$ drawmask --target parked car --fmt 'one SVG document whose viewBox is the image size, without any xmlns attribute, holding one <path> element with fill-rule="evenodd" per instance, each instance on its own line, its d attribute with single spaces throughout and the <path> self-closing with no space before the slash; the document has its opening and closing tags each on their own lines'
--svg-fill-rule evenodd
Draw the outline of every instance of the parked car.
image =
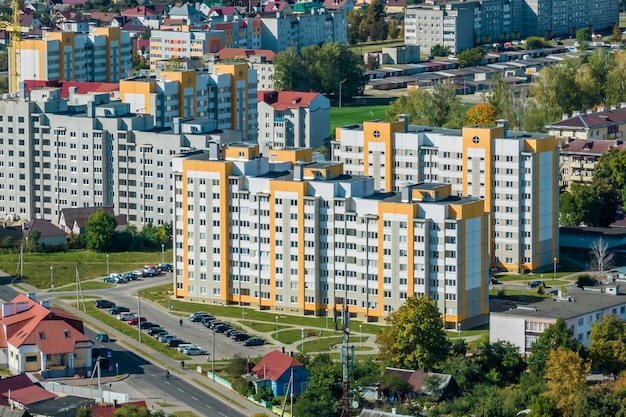
<svg viewBox="0 0 626 417">
<path fill-rule="evenodd" d="M 537 280 L 539 281 L 534 281 L 528 284 L 527 285 L 527 289 L 534 289 L 539 287 L 542 286 L 545 288 L 547 288 L 547 287 L 544 281 Z"/>
<path fill-rule="evenodd" d="M 145 265 L 144 268 L 144 272 L 145 276 L 152 277 L 160 274 L 162 272 L 156 266 L 150 265 Z"/>
<path fill-rule="evenodd" d="M 166 342 L 167 346 L 172 347 L 176 347 L 182 344 L 187 343 L 183 340 L 178 338 L 172 338 L 174 339 L 170 339 Z"/>
<path fill-rule="evenodd" d="M 149 335 L 154 337 L 155 335 L 159 333 L 161 334 L 166 332 L 167 331 L 159 326 L 155 326 L 155 327 L 148 328 L 147 333 Z"/>
<path fill-rule="evenodd" d="M 109 314 L 112 315 L 116 315 L 123 312 L 130 312 L 130 309 L 126 307 L 122 306 L 116 306 L 109 310 Z"/>
<path fill-rule="evenodd" d="M 168 340 L 177 338 L 176 336 L 168 334 L 166 334 L 158 337 L 158 339 L 160 342 L 167 343 Z"/>
<path fill-rule="evenodd" d="M 201 322 L 205 327 L 210 327 L 210 324 L 213 322 L 219 322 L 219 320 L 214 317 L 206 317 L 202 319 Z"/>
<path fill-rule="evenodd" d="M 137 279 L 137 278 L 134 273 L 130 272 L 123 274 L 122 277 L 125 281 L 133 281 Z"/>
<path fill-rule="evenodd" d="M 108 334 L 104 333 L 100 333 L 96 336 L 96 340 L 100 342 L 109 342 L 110 340 Z"/>
<path fill-rule="evenodd" d="M 196 348 L 197 346 L 193 344 L 187 343 L 186 344 L 182 344 L 177 347 L 177 349 L 179 352 L 183 352 L 185 349 L 190 348 Z"/>
<path fill-rule="evenodd" d="M 493 284 L 499 284 L 499 282 L 497 278 L 495 277 L 490 277 L 490 283 Z"/>
<path fill-rule="evenodd" d="M 145 317 L 141 316 L 136 316 L 128 320 L 128 324 L 133 325 L 137 325 L 139 321 L 139 319 L 142 323 L 148 320 Z"/>
<path fill-rule="evenodd" d="M 118 320 L 119 320 L 127 321 L 133 319 L 135 316 L 135 314 L 130 312 L 124 312 L 120 313 L 116 316 Z"/>
<path fill-rule="evenodd" d="M 221 321 L 216 319 L 208 322 L 208 328 L 212 329 L 216 326 L 226 324 Z"/>
<path fill-rule="evenodd" d="M 131 273 L 134 274 L 136 278 L 140 278 L 145 276 L 144 271 L 140 269 L 141 270 L 136 270 Z"/>
<path fill-rule="evenodd" d="M 263 339 L 259 338 L 250 338 L 242 343 L 245 346 L 259 346 L 264 345 L 265 341 Z"/>
<path fill-rule="evenodd" d="M 206 355 L 207 353 L 205 350 L 197 347 L 190 347 L 183 350 L 183 352 L 184 354 L 189 356 L 198 355 Z"/>
<path fill-rule="evenodd" d="M 202 322 L 202 320 L 206 318 L 210 318 L 213 319 L 214 317 L 207 313 L 207 314 L 198 315 L 191 318 L 190 321 L 195 322 Z"/>
<path fill-rule="evenodd" d="M 215 326 L 213 329 L 214 332 L 219 333 L 223 333 L 228 330 L 232 328 L 231 326 L 227 324 L 222 324 L 224 325 Z"/>
<path fill-rule="evenodd" d="M 189 320 L 191 320 L 195 317 L 199 315 L 210 315 L 209 313 L 205 312 L 194 312 L 188 316 Z"/>
<path fill-rule="evenodd" d="M 94 305 L 95 307 L 100 309 L 105 308 L 112 308 L 116 307 L 116 304 L 108 300 L 100 299 L 94 302 Z"/>
<path fill-rule="evenodd" d="M 148 329 L 156 327 L 160 327 L 161 326 L 157 324 L 149 321 L 142 321 L 140 325 L 140 328 L 143 329 Z"/>
<path fill-rule="evenodd" d="M 120 282 L 119 281 L 119 279 L 114 277 L 112 277 L 108 276 L 110 277 L 105 277 L 103 280 L 103 282 L 116 283 Z"/>
<path fill-rule="evenodd" d="M 232 339 L 239 342 L 245 341 L 251 338 L 250 337 L 248 334 L 244 333 L 236 333 L 232 335 L 231 334 L 231 339 Z"/>
<path fill-rule="evenodd" d="M 166 263 L 161 263 L 156 267 L 162 271 L 172 272 L 173 270 L 174 269 L 172 264 Z"/>
</svg>

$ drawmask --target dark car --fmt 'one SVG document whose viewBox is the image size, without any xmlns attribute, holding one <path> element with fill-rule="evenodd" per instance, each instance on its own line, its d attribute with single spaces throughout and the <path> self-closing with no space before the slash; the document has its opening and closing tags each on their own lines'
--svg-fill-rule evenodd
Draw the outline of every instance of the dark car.
<svg viewBox="0 0 626 417">
<path fill-rule="evenodd" d="M 544 281 L 534 281 L 528 284 L 527 285 L 527 289 L 534 289 L 539 287 L 542 286 L 545 288 L 547 288 L 547 287 Z"/>
<path fill-rule="evenodd" d="M 189 320 L 192 320 L 193 317 L 200 315 L 210 315 L 209 313 L 205 312 L 194 312 L 188 316 Z"/>
<path fill-rule="evenodd" d="M 134 273 L 130 272 L 129 272 L 122 275 L 122 279 L 126 281 L 133 281 L 137 279 L 137 277 Z"/>
<path fill-rule="evenodd" d="M 242 343 L 245 346 L 260 346 L 264 345 L 265 341 L 263 339 L 259 338 L 250 338 Z"/>
<path fill-rule="evenodd" d="M 190 321 L 195 322 L 202 322 L 203 319 L 208 318 L 214 318 L 209 314 L 199 314 L 201 315 L 197 315 L 190 318 Z"/>
<path fill-rule="evenodd" d="M 214 327 L 221 325 L 222 325 L 226 324 L 219 320 L 213 320 L 209 322 L 208 326 L 210 329 L 214 329 Z"/>
<path fill-rule="evenodd" d="M 155 327 L 161 327 L 157 324 L 149 321 L 142 321 L 140 325 L 140 328 L 143 329 L 149 329 Z"/>
<path fill-rule="evenodd" d="M 100 300 L 96 300 L 94 304 L 96 308 L 101 308 L 99 309 L 106 308 L 112 308 L 116 307 L 116 304 L 110 301 L 101 299 Z"/>
<path fill-rule="evenodd" d="M 176 347 L 182 344 L 187 343 L 183 340 L 178 338 L 173 338 L 175 339 L 169 339 L 167 342 L 167 346 L 172 347 Z"/>
<path fill-rule="evenodd" d="M 172 264 L 166 263 L 161 263 L 158 265 L 158 269 L 159 269 L 162 271 L 172 272 L 173 270 L 174 269 Z"/>
<path fill-rule="evenodd" d="M 213 331 L 217 333 L 223 333 L 229 329 L 231 329 L 231 326 L 226 324 L 222 324 L 224 325 L 215 326 L 213 327 Z"/>
<path fill-rule="evenodd" d="M 112 315 L 116 315 L 123 312 L 130 312 L 130 309 L 126 307 L 120 306 L 116 306 L 109 310 L 109 314 Z"/>
<path fill-rule="evenodd" d="M 239 342 L 245 341 L 251 338 L 250 337 L 248 334 L 244 333 L 236 333 L 232 335 L 231 334 L 231 339 L 232 339 Z"/>
<path fill-rule="evenodd" d="M 148 329 L 147 334 L 154 337 L 161 334 L 167 333 L 168 332 L 164 329 L 160 327 L 153 327 Z"/>
</svg>

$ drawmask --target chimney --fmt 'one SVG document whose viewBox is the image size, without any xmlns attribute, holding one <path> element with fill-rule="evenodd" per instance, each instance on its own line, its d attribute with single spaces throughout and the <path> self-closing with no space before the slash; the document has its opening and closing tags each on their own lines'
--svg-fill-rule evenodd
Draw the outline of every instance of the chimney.
<svg viewBox="0 0 626 417">
<path fill-rule="evenodd" d="M 503 129 L 503 137 L 508 137 L 508 120 L 506 119 L 498 119 L 500 120 L 496 120 L 497 126 L 498 127 L 502 127 Z"/>
<path fill-rule="evenodd" d="M 18 96 L 20 100 L 24 100 L 26 96 L 26 83 L 23 81 L 18 84 Z"/>
<path fill-rule="evenodd" d="M 173 133 L 176 135 L 180 135 L 181 133 L 182 118 L 178 117 L 174 117 L 173 120 Z"/>
<path fill-rule="evenodd" d="M 601 112 L 605 111 L 605 107 L 603 106 L 598 106 L 597 111 L 597 112 Z"/>
<path fill-rule="evenodd" d="M 567 120 L 569 117 L 568 113 L 563 113 L 562 115 L 562 119 L 560 120 Z"/>
<path fill-rule="evenodd" d="M 587 109 L 586 114 L 592 114 L 593 112 L 593 110 L 591 109 Z"/>
<path fill-rule="evenodd" d="M 68 88 L 69 97 L 70 101 L 71 101 L 76 93 L 77 93 L 78 89 L 76 86 L 73 86 Z"/>
<path fill-rule="evenodd" d="M 283 355 L 285 352 L 285 347 L 284 346 L 281 348 L 282 350 Z"/>
<path fill-rule="evenodd" d="M 626 108 L 626 102 L 620 102 L 620 108 Z"/>
<path fill-rule="evenodd" d="M 402 186 L 401 191 L 401 202 L 405 203 L 409 203 L 412 202 L 412 185 L 409 181 Z"/>
<path fill-rule="evenodd" d="M 408 114 L 404 114 L 404 113 L 398 115 L 399 121 L 404 123 L 404 133 L 408 132 L 409 118 Z"/>
<path fill-rule="evenodd" d="M 208 143 L 209 149 L 209 160 L 219 160 L 220 158 L 220 152 L 219 143 L 215 142 L 210 142 Z"/>
<path fill-rule="evenodd" d="M 293 351 L 290 351 L 289 355 L 290 353 L 290 357 L 293 357 Z"/>
<path fill-rule="evenodd" d="M 303 170 L 304 166 L 302 162 L 300 161 L 296 161 L 294 165 L 293 178 L 294 181 L 302 181 L 303 179 Z"/>
</svg>

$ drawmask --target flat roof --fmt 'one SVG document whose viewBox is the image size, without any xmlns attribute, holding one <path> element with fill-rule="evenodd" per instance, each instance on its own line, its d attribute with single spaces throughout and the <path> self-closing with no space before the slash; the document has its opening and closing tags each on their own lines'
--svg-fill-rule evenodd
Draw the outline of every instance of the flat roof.
<svg viewBox="0 0 626 417">
<path fill-rule="evenodd" d="M 626 304 L 626 294 L 616 295 L 598 292 L 600 288 L 614 288 L 617 286 L 614 285 L 610 286 L 600 287 L 585 290 L 568 287 L 567 294 L 562 298 L 568 298 L 574 301 L 558 301 L 553 298 L 502 312 L 492 312 L 491 315 L 529 317 L 545 319 L 555 319 L 562 318 L 566 320 L 609 308 L 615 306 Z M 534 275 L 535 279 L 539 276 Z"/>
</svg>

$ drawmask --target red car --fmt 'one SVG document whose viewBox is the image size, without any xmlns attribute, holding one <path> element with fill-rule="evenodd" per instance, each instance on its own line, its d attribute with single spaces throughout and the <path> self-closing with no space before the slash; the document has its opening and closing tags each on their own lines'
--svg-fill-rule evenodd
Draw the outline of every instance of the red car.
<svg viewBox="0 0 626 417">
<path fill-rule="evenodd" d="M 128 324 L 133 325 L 137 325 L 139 320 L 141 320 L 141 322 L 146 322 L 147 320 L 146 318 L 142 316 L 138 317 L 137 316 L 127 321 Z"/>
</svg>

